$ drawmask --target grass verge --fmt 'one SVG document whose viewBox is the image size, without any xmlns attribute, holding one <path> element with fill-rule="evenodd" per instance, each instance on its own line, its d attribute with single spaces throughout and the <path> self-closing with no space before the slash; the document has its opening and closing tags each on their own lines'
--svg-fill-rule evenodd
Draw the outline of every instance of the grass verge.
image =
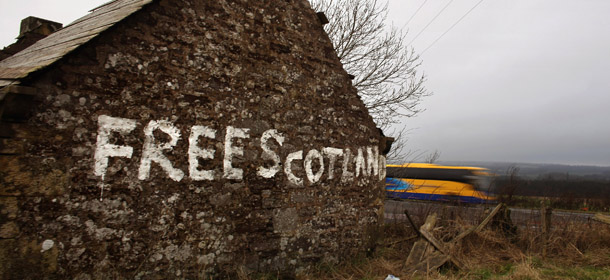
<svg viewBox="0 0 610 280">
<path fill-rule="evenodd" d="M 551 233 L 543 234 L 540 228 L 520 228 L 516 233 L 510 234 L 488 227 L 483 231 L 471 234 L 451 249 L 451 254 L 465 264 L 463 270 L 457 270 L 446 264 L 437 271 L 432 271 L 427 274 L 411 274 L 405 264 L 406 259 L 416 238 L 411 238 L 416 232 L 406 223 L 392 223 L 383 226 L 377 248 L 370 257 L 357 257 L 340 265 L 322 266 L 317 270 L 298 277 L 300 279 L 385 279 L 389 273 L 403 279 L 559 279 L 610 279 L 610 225 L 598 223 L 583 223 L 575 221 L 563 221 L 552 225 Z M 457 213 L 443 211 L 440 222 L 432 232 L 440 240 L 448 241 L 476 222 L 471 222 L 459 215 L 469 215 L 463 209 Z M 415 217 L 415 221 L 424 221 L 424 217 Z"/>
</svg>

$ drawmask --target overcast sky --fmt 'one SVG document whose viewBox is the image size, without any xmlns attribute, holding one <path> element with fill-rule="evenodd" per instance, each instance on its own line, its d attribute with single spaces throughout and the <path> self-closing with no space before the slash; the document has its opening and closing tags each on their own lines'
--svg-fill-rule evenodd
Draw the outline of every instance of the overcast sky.
<svg viewBox="0 0 610 280">
<path fill-rule="evenodd" d="M 413 154 L 424 154 L 439 150 L 442 160 L 585 164 L 610 166 L 610 45 L 610 0 L 485 0 L 435 44 L 431 44 L 481 0 L 391 0 L 390 5 L 390 19 L 398 26 L 403 26 L 413 17 L 406 27 L 409 31 L 407 39 L 422 57 L 421 69 L 427 76 L 427 88 L 434 94 L 421 102 L 426 111 L 414 118 L 406 119 L 403 124 L 410 130 L 408 145 Z M 0 47 L 11 44 L 18 33 L 20 20 L 31 15 L 67 24 L 107 0 L 20 0 L 0 0 Z M 428 27 L 423 29 L 449 2 L 451 2 Z"/>
<path fill-rule="evenodd" d="M 421 70 L 427 75 L 427 88 L 435 94 L 421 102 L 426 111 L 415 118 L 405 120 L 404 125 L 411 129 L 408 145 L 414 152 L 427 153 L 437 150 L 441 153 L 440 160 L 469 160 L 517 162 L 610 165 L 610 0 L 485 0 L 435 44 L 427 48 L 446 30 L 481 0 L 455 0 L 419 36 L 415 38 L 450 0 L 390 1 L 390 16 L 397 26 L 402 26 L 415 14 L 408 26 L 407 42 L 414 40 L 412 45 L 422 58 Z M 419 13 L 414 12 L 425 2 Z"/>
</svg>

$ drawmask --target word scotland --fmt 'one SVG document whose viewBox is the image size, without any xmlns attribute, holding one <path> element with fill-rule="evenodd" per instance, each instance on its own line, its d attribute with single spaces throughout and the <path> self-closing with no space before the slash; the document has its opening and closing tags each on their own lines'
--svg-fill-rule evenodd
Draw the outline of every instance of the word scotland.
<svg viewBox="0 0 610 280">
<path fill-rule="evenodd" d="M 259 177 L 270 179 L 283 172 L 290 183 L 303 186 L 305 179 L 312 184 L 319 182 L 323 177 L 328 180 L 340 177 L 343 183 L 361 179 L 366 180 L 373 179 L 382 180 L 385 176 L 385 156 L 379 155 L 378 146 L 367 146 L 358 148 L 353 151 L 347 148 L 326 147 L 319 149 L 291 151 L 282 159 L 278 150 L 274 151 L 273 147 L 283 148 L 286 138 L 281 132 L 271 128 L 260 135 L 260 156 L 265 162 L 264 166 L 257 167 L 256 173 Z M 254 137 L 248 128 L 238 128 L 231 126 L 225 127 L 224 139 L 218 139 L 218 130 L 205 126 L 193 125 L 188 136 L 188 177 L 194 181 L 209 181 L 221 179 L 236 180 L 243 180 L 244 170 L 233 165 L 234 156 L 243 156 L 245 147 L 238 145 L 236 139 L 248 139 Z M 150 169 L 153 162 L 159 165 L 169 178 L 175 181 L 181 181 L 186 177 L 185 171 L 178 169 L 164 154 L 172 150 L 181 139 L 181 131 L 172 123 L 165 120 L 152 120 L 143 128 L 144 140 L 138 174 L 139 180 L 147 180 L 150 176 Z M 137 120 L 100 115 L 98 119 L 98 130 L 94 161 L 94 174 L 105 179 L 110 157 L 132 158 L 133 147 L 126 145 L 117 145 L 110 142 L 111 135 L 117 133 L 124 136 L 133 132 L 137 124 Z M 223 142 L 222 161 L 222 170 L 201 170 L 200 160 L 214 160 L 216 151 L 213 147 L 203 148 L 199 145 L 201 137 Z M 302 165 L 305 175 L 300 177 L 293 172 L 293 166 Z M 155 138 L 155 133 L 165 133 L 170 141 L 161 141 Z"/>
</svg>

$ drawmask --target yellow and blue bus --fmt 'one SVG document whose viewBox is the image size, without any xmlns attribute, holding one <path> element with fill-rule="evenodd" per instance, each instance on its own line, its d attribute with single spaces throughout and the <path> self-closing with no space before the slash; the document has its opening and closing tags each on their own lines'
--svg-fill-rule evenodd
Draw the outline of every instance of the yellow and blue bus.
<svg viewBox="0 0 610 280">
<path fill-rule="evenodd" d="M 468 203 L 488 203 L 495 202 L 495 198 L 490 191 L 492 188 L 492 175 L 487 169 L 477 167 L 445 166 L 433 164 L 421 163 L 411 163 L 400 165 L 387 165 L 386 182 L 386 194 L 388 198 L 425 200 Z"/>
</svg>

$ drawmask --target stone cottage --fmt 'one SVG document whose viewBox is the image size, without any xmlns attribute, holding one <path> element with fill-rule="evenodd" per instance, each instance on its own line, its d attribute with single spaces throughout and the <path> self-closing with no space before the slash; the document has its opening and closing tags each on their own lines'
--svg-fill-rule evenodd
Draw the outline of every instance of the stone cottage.
<svg viewBox="0 0 610 280">
<path fill-rule="evenodd" d="M 117 0 L 106 4 L 0 62 L 0 274 L 4 279 L 77 278 L 193 278 L 215 273 L 270 271 L 292 274 L 309 269 L 315 262 L 338 262 L 369 249 L 372 235 L 381 220 L 385 141 L 364 106 L 336 54 L 320 20 L 306 0 L 271 1 Z"/>
</svg>

